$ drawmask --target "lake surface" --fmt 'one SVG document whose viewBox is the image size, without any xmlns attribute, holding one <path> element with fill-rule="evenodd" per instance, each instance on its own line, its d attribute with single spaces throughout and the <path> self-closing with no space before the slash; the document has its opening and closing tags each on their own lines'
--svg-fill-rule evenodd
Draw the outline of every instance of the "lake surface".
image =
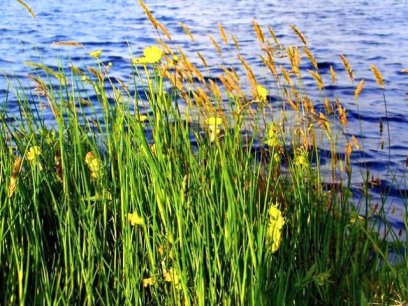
<svg viewBox="0 0 408 306">
<path fill-rule="evenodd" d="M 364 145 L 364 156 L 360 153 L 353 155 L 352 163 L 358 169 L 368 168 L 372 175 L 381 177 L 381 186 L 370 190 L 371 196 L 381 203 L 381 193 L 387 193 L 386 206 L 389 210 L 389 220 L 396 229 L 403 229 L 408 191 L 406 176 L 406 162 L 408 155 L 408 75 L 400 71 L 408 66 L 408 1 L 400 0 L 343 1 L 313 0 L 246 1 L 232 0 L 211 1 L 207 0 L 188 1 L 172 0 L 146 1 L 158 20 L 165 24 L 173 36 L 173 42 L 191 53 L 201 51 L 213 66 L 212 74 L 217 74 L 218 57 L 207 35 L 219 38 L 217 23 L 222 22 L 226 30 L 235 33 L 242 48 L 241 53 L 258 70 L 256 75 L 268 75 L 258 59 L 259 50 L 251 24 L 255 18 L 262 26 L 271 25 L 283 44 L 299 44 L 298 39 L 289 28 L 289 24 L 295 24 L 304 33 L 319 64 L 322 75 L 329 85 L 329 66 L 333 66 L 339 74 L 337 86 L 326 88 L 325 94 L 331 97 L 339 97 L 348 112 L 349 125 L 346 132 L 355 135 Z M 128 0 L 26 0 L 38 16 L 34 19 L 14 0 L 3 0 L 0 16 L 0 106 L 7 104 L 7 112 L 17 112 L 15 97 L 7 94 L 10 81 L 15 87 L 20 79 L 21 84 L 28 87 L 32 85 L 26 78 L 30 70 L 24 65 L 24 61 L 40 61 L 53 67 L 66 66 L 71 62 L 81 67 L 95 62 L 88 57 L 90 50 L 103 49 L 102 59 L 105 63 L 112 62 L 112 74 L 124 80 L 129 80 L 131 68 L 130 50 L 138 56 L 146 46 L 155 43 L 157 35 L 136 1 Z M 362 78 L 367 81 L 359 102 L 361 113 L 358 113 L 353 97 L 354 89 L 348 78 L 339 58 L 340 53 L 345 54 L 352 65 L 357 82 Z M 377 64 L 386 81 L 385 95 L 388 104 L 389 118 L 385 118 L 383 97 L 374 80 L 369 67 L 371 63 Z M 51 44 L 58 41 L 76 41 L 82 43 L 86 48 L 59 47 Z M 307 77 L 304 82 L 311 96 L 319 100 L 313 79 Z M 179 25 L 180 21 L 188 25 L 196 38 L 196 42 L 190 42 Z M 391 161 L 388 160 L 387 120 L 391 131 Z M 357 190 L 362 179 L 360 171 L 354 171 L 353 182 Z M 380 135 L 379 126 L 380 117 L 384 123 L 384 134 Z M 225 58 L 225 63 L 236 63 L 236 59 Z M 359 118 L 364 132 L 360 133 Z M 384 149 L 381 148 L 381 140 L 385 141 Z"/>
</svg>

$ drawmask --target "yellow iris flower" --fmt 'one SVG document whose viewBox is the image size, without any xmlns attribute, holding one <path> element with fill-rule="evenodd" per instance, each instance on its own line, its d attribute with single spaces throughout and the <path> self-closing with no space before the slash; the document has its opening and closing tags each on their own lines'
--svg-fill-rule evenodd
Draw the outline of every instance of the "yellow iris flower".
<svg viewBox="0 0 408 306">
<path fill-rule="evenodd" d="M 218 117 L 209 117 L 208 119 L 207 117 L 206 123 L 207 125 L 212 126 L 216 126 L 221 125 L 222 121 L 222 119 Z"/>
<path fill-rule="evenodd" d="M 208 125 L 210 140 L 210 142 L 214 142 L 218 134 L 222 131 L 217 127 L 222 124 L 222 118 L 216 117 L 209 117 L 208 119 L 207 117 L 206 124 Z"/>
<path fill-rule="evenodd" d="M 142 281 L 143 287 L 145 288 L 149 286 L 152 286 L 156 284 L 156 280 L 155 277 L 152 277 L 148 278 L 144 278 Z"/>
<path fill-rule="evenodd" d="M 132 60 L 135 65 L 139 64 L 143 65 L 152 64 L 158 63 L 161 59 L 163 52 L 161 49 L 156 46 L 151 46 L 144 49 L 144 56 Z"/>
<path fill-rule="evenodd" d="M 277 131 L 275 124 L 271 123 L 269 128 L 268 131 L 268 136 L 266 140 L 265 139 L 265 144 L 266 144 L 270 147 L 274 147 L 282 145 L 281 144 L 281 142 L 279 134 Z"/>
<path fill-rule="evenodd" d="M 43 169 L 41 164 L 39 158 L 42 153 L 40 147 L 38 146 L 32 146 L 28 151 L 27 155 L 27 159 L 30 163 L 30 164 L 34 166 L 37 165 L 39 170 L 42 171 L 42 169 Z"/>
<path fill-rule="evenodd" d="M 267 93 L 268 93 L 266 88 L 260 85 L 257 85 L 256 88 L 257 97 L 259 98 L 261 102 L 266 102 L 267 100 Z"/>
<path fill-rule="evenodd" d="M 302 149 L 300 150 L 299 150 L 297 155 L 295 158 L 294 164 L 301 169 L 308 169 L 310 165 L 308 159 L 308 152 Z"/>
<path fill-rule="evenodd" d="M 165 282 L 168 282 L 173 284 L 176 289 L 181 289 L 181 281 L 179 276 L 176 271 L 172 268 L 171 267 L 168 271 L 164 270 L 163 273 L 163 277 Z"/>
<path fill-rule="evenodd" d="M 95 58 L 99 58 L 101 56 L 102 52 L 102 50 L 98 49 L 100 50 L 96 50 L 89 53 L 90 56 Z"/>
<path fill-rule="evenodd" d="M 140 116 L 136 116 L 136 120 L 140 122 L 144 122 L 148 120 L 148 117 L 145 115 L 138 115 Z"/>
<path fill-rule="evenodd" d="M 282 213 L 277 206 L 278 205 L 273 205 L 268 209 L 269 219 L 268 226 L 266 235 L 267 241 L 271 248 L 272 253 L 276 252 L 279 248 L 281 241 L 281 235 L 282 229 L 285 223 L 285 219 L 283 218 Z"/>
<path fill-rule="evenodd" d="M 215 141 L 216 138 L 220 132 L 220 129 L 215 129 L 215 130 L 210 128 L 210 141 L 211 143 Z"/>
<path fill-rule="evenodd" d="M 103 174 L 103 165 L 100 159 L 92 152 L 88 152 L 85 157 L 85 162 L 87 165 L 91 173 L 91 177 L 95 179 L 101 178 Z"/>
<path fill-rule="evenodd" d="M 27 160 L 30 162 L 34 162 L 38 159 L 41 154 L 41 150 L 39 146 L 34 146 L 30 148 L 27 154 Z"/>
<path fill-rule="evenodd" d="M 135 212 L 131 213 L 128 213 L 128 220 L 132 226 L 140 226 L 144 225 L 144 221 L 142 217 L 140 216 Z"/>
</svg>

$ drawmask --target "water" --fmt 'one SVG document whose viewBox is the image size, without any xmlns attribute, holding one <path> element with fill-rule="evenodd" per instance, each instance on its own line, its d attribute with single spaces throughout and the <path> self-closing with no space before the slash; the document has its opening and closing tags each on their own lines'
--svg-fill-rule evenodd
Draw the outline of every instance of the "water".
<svg viewBox="0 0 408 306">
<path fill-rule="evenodd" d="M 215 64 L 218 57 L 207 36 L 218 37 L 217 22 L 222 22 L 226 29 L 235 33 L 242 48 L 241 54 L 257 69 L 257 75 L 264 75 L 263 83 L 268 84 L 267 73 L 258 60 L 259 49 L 250 23 L 255 19 L 262 25 L 271 25 L 283 44 L 300 44 L 288 25 L 293 24 L 300 28 L 308 40 L 310 48 L 316 57 L 326 84 L 329 84 L 329 66 L 333 66 L 338 73 L 337 87 L 327 87 L 326 94 L 331 97 L 339 97 L 348 112 L 349 126 L 346 132 L 357 136 L 360 142 L 364 142 L 365 154 L 353 153 L 354 176 L 353 181 L 356 192 L 362 180 L 360 169 L 369 168 L 372 175 L 381 177 L 381 186 L 370 189 L 371 196 L 381 204 L 381 195 L 386 190 L 388 194 L 386 206 L 389 210 L 388 219 L 397 230 L 404 229 L 404 205 L 407 194 L 406 173 L 406 161 L 408 154 L 408 119 L 406 108 L 408 101 L 408 75 L 399 72 L 408 66 L 408 1 L 398 0 L 345 0 L 341 1 L 313 0 L 247 1 L 231 0 L 211 1 L 207 0 L 187 1 L 176 0 L 172 1 L 146 1 L 157 19 L 167 26 L 173 36 L 173 42 L 191 53 L 201 51 L 213 66 L 210 77 L 214 77 L 220 71 Z M 131 76 L 130 50 L 138 55 L 144 47 L 154 43 L 157 35 L 135 0 L 73 0 L 67 1 L 45 0 L 26 0 L 38 16 L 34 19 L 14 0 L 3 0 L 0 15 L 0 105 L 4 105 L 7 98 L 7 110 L 12 113 L 17 111 L 15 99 L 12 95 L 6 98 L 9 81 L 15 86 L 20 79 L 24 86 L 32 86 L 26 77 L 30 70 L 24 65 L 24 61 L 41 61 L 53 67 L 66 66 L 71 62 L 81 67 L 95 62 L 88 57 L 89 52 L 96 49 L 103 49 L 102 59 L 105 63 L 112 62 L 111 74 L 125 81 Z M 369 63 L 375 63 L 385 78 L 391 137 L 391 163 L 388 163 L 388 147 L 383 97 L 374 80 L 369 67 Z M 366 85 L 358 103 L 362 112 L 358 114 L 353 98 L 354 89 L 349 80 L 339 58 L 339 53 L 344 53 L 352 65 L 357 81 L 364 77 Z M 59 47 L 51 44 L 57 41 L 76 41 L 83 44 L 84 48 Z M 316 104 L 320 104 L 313 80 L 309 76 L 305 83 Z M 195 36 L 196 42 L 189 41 L 179 25 L 180 21 L 188 25 Z M 384 134 L 380 135 L 379 126 L 380 117 L 384 123 Z M 237 63 L 236 59 L 225 57 L 224 63 Z M 385 140 L 385 148 L 381 149 L 381 140 Z M 361 135 L 359 122 L 361 122 L 363 132 Z M 303 68 L 312 68 L 305 63 Z"/>
</svg>

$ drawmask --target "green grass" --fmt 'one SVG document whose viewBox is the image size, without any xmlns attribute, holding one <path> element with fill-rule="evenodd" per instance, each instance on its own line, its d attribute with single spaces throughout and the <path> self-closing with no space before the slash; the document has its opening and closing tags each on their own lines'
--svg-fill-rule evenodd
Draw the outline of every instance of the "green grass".
<svg viewBox="0 0 408 306">
<path fill-rule="evenodd" d="M 221 102 L 210 93 L 211 103 L 179 104 L 180 96 L 193 99 L 194 95 L 184 87 L 168 95 L 172 82 L 162 76 L 161 64 L 148 65 L 145 69 L 139 67 L 133 84 L 114 83 L 101 61 L 96 59 L 96 65 L 86 73 L 74 67 L 68 76 L 37 65 L 47 76 L 33 78 L 42 95 L 36 97 L 17 89 L 21 117 L 13 120 L 3 112 L 0 129 L 0 304 L 7 305 L 96 305 L 366 305 L 371 303 L 392 304 L 408 302 L 408 263 L 405 256 L 398 265 L 387 260 L 392 246 L 398 245 L 381 239 L 367 219 L 357 217 L 347 179 L 336 185 L 323 184 L 317 139 L 328 137 L 335 152 L 335 137 L 321 118 L 313 123 L 290 126 L 290 122 L 274 120 L 276 130 L 269 133 L 268 103 L 259 95 L 245 105 L 240 98 L 229 96 L 229 114 L 222 111 Z M 272 251 L 268 210 L 276 204 L 285 219 L 277 251 Z M 47 126 L 43 121 L 39 101 L 54 113 L 55 127 Z M 307 118 L 311 111 L 305 100 L 299 99 L 298 117 Z M 205 121 L 212 117 L 221 117 L 219 134 Z M 144 123 L 139 106 L 146 102 L 152 112 Z M 92 88 L 98 101 L 90 101 L 83 88 Z M 143 101 L 132 89 L 145 89 L 147 100 Z M 284 96 L 282 79 L 276 78 L 280 96 Z M 133 212 L 140 217 L 133 226 L 128 218 Z M 252 134 L 244 136 L 241 130 L 250 125 Z M 300 75 L 294 90 L 302 91 Z M 176 68 L 186 63 L 182 57 L 176 64 Z M 81 111 L 94 109 L 92 117 Z M 260 105 L 251 114 L 251 104 Z M 262 145 L 258 151 L 253 149 L 254 144 Z M 340 163 L 331 166 L 337 172 Z M 274 142 L 263 144 L 272 137 Z"/>
</svg>

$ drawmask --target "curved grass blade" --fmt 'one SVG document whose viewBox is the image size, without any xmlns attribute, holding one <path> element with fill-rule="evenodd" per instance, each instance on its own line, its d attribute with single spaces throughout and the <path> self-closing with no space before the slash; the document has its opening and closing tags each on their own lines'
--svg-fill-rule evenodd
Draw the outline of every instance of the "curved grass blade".
<svg viewBox="0 0 408 306">
<path fill-rule="evenodd" d="M 17 0 L 17 2 L 23 6 L 30 14 L 34 19 L 36 16 L 35 12 L 32 10 L 30 6 L 26 4 L 23 0 Z"/>
</svg>

